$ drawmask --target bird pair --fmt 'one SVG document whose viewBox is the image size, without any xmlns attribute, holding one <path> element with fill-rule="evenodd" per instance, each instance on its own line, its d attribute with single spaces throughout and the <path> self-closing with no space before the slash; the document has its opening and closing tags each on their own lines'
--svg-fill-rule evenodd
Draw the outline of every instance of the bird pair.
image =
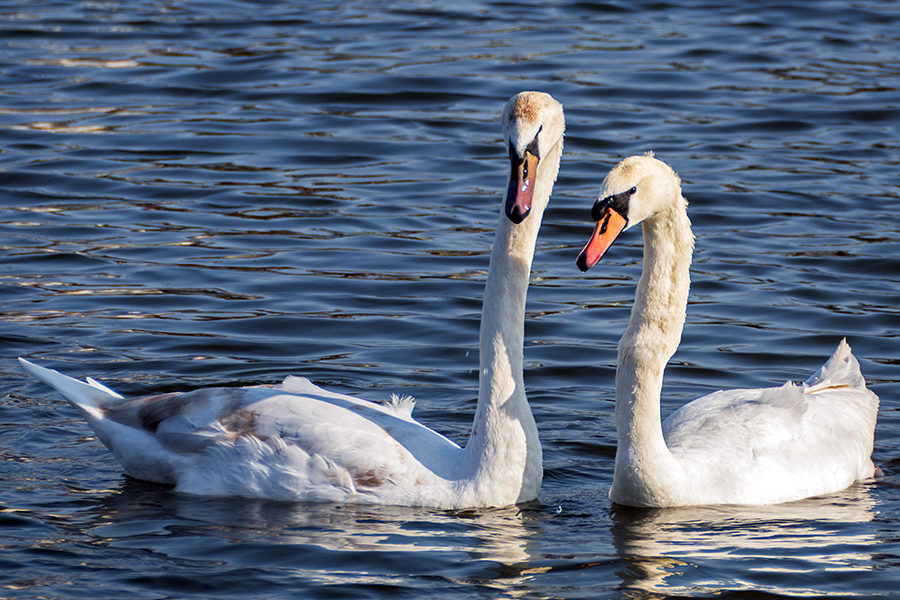
<svg viewBox="0 0 900 600">
<path fill-rule="evenodd" d="M 512 167 L 492 250 L 480 331 L 479 395 L 472 430 L 465 448 L 413 420 L 411 397 L 381 404 L 327 391 L 300 377 L 289 377 L 279 385 L 211 389 L 127 399 L 91 378 L 81 382 L 21 359 L 24 368 L 56 389 L 76 407 L 131 477 L 175 485 L 177 491 L 199 495 L 238 496 L 297 501 L 350 502 L 450 508 L 501 506 L 537 499 L 542 477 L 541 445 L 524 389 L 523 356 L 525 301 L 536 238 L 559 170 L 565 126 L 562 105 L 545 93 L 521 92 L 506 103 L 501 122 Z M 619 344 L 615 412 L 618 443 L 610 500 L 624 505 L 662 507 L 707 504 L 773 504 L 841 490 L 876 473 L 871 457 L 879 399 L 867 389 L 858 364 L 845 340 L 818 373 L 798 387 L 790 382 L 779 388 L 719 391 L 690 402 L 661 422 L 660 401 L 665 364 L 678 348 L 685 320 L 694 240 L 679 177 L 669 166 L 651 155 L 627 157 L 607 174 L 591 214 L 597 226 L 576 263 L 584 271 L 596 264 L 621 232 L 642 223 L 645 259 L 629 324 Z"/>
</svg>

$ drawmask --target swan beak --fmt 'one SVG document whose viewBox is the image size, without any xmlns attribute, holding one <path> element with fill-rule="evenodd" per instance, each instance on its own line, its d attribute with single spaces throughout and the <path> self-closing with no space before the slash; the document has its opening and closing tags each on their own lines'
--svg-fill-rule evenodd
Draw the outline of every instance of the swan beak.
<svg viewBox="0 0 900 600">
<path fill-rule="evenodd" d="M 506 216 L 515 224 L 521 223 L 528 215 L 531 210 L 535 178 L 539 158 L 527 150 L 521 159 L 513 153 L 511 157 L 511 171 L 505 206 Z"/>
<path fill-rule="evenodd" d="M 605 213 L 597 223 L 590 239 L 576 260 L 576 264 L 583 273 L 597 264 L 627 224 L 627 220 L 612 208 L 607 208 Z"/>
</svg>

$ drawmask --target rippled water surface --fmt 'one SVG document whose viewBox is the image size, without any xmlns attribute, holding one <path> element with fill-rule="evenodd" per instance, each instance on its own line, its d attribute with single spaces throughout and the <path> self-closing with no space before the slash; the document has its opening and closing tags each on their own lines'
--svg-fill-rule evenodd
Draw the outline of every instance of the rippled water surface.
<svg viewBox="0 0 900 600">
<path fill-rule="evenodd" d="M 252 2 L 199 0 L 160 2 L 7 2 L 0 5 L 0 382 L 0 598 L 426 598 L 897 597 L 900 582 L 900 42 L 900 10 L 894 2 L 530 2 Z M 548 91 L 564 104 L 567 120 L 565 155 L 534 263 L 526 326 L 526 384 L 544 448 L 545 478 L 539 502 L 505 509 L 455 512 L 196 498 L 128 478 L 72 407 L 17 367 L 21 355 L 79 377 L 90 375 L 126 394 L 276 382 L 295 373 L 335 390 L 376 399 L 413 393 L 419 420 L 461 442 L 468 436 L 477 392 L 477 336 L 483 284 L 507 166 L 498 119 L 504 101 L 523 88 Z M 716 388 L 772 386 L 809 377 L 846 335 L 881 406 L 874 457 L 885 479 L 824 498 L 765 508 L 621 509 L 607 501 L 616 444 L 612 409 L 615 346 L 629 316 L 641 253 L 640 235 L 626 234 L 600 266 L 583 276 L 573 262 L 591 229 L 589 209 L 605 172 L 624 156 L 650 150 L 672 165 L 682 177 L 697 240 L 686 334 L 667 371 L 663 413 Z"/>
</svg>

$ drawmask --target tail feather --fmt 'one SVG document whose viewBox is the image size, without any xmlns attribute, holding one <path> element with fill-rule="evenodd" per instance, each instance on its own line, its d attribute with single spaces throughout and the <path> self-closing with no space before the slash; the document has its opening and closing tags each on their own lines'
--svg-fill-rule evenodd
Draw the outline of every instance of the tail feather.
<svg viewBox="0 0 900 600">
<path fill-rule="evenodd" d="M 809 379 L 805 383 L 803 387 L 804 393 L 812 393 L 837 388 L 848 388 L 864 389 L 866 385 L 858 361 L 853 355 L 849 344 L 843 339 L 829 360 Z"/>
<path fill-rule="evenodd" d="M 123 397 L 106 386 L 89 377 L 84 383 L 60 373 L 58 371 L 39 366 L 19 357 L 20 363 L 28 372 L 55 389 L 68 400 L 81 409 L 91 411 L 108 406 Z"/>
</svg>

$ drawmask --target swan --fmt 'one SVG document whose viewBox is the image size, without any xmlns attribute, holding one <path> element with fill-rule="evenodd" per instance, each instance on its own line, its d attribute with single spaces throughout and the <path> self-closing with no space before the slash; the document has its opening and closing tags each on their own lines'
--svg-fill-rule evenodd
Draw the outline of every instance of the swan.
<svg viewBox="0 0 900 600">
<path fill-rule="evenodd" d="M 679 178 L 672 168 L 650 154 L 626 158 L 611 170 L 602 184 L 600 196 L 591 210 L 596 229 L 575 262 L 583 272 L 597 263 L 621 232 L 641 222 L 643 231 L 644 261 L 630 320 L 618 346 L 615 416 L 618 443 L 610 499 L 618 504 L 642 507 L 667 507 L 721 504 L 770 505 L 838 491 L 874 476 L 876 469 L 871 459 L 879 400 L 866 386 L 857 361 L 845 339 L 822 368 L 799 387 L 790 382 L 775 388 L 718 391 L 685 404 L 660 423 L 660 399 L 665 365 L 679 345 L 685 318 L 690 281 L 689 272 L 694 242 Z"/>
<path fill-rule="evenodd" d="M 472 431 L 465 448 L 412 419 L 413 398 L 395 398 L 387 405 L 324 390 L 304 378 L 289 376 L 281 384 L 236 388 L 216 388 L 128 399 L 89 377 L 84 383 L 20 358 L 23 368 L 57 390 L 79 410 L 99 438 L 133 478 L 174 485 L 176 491 L 198 495 L 237 496 L 294 501 L 318 501 L 400 505 L 450 509 L 503 506 L 537 499 L 542 478 L 542 453 L 537 428 L 524 391 L 523 370 L 524 311 L 531 264 L 542 217 L 558 173 L 565 126 L 562 105 L 546 93 L 523 92 L 509 99 L 502 114 L 503 139 L 510 156 L 511 170 L 490 259 L 480 330 L 479 392 Z"/>
</svg>

